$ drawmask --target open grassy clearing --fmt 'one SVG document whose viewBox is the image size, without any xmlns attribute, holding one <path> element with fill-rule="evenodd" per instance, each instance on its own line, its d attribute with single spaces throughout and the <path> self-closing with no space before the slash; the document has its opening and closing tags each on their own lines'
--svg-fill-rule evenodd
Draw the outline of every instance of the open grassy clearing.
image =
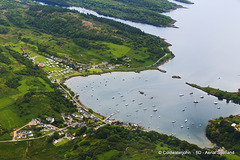
<svg viewBox="0 0 240 160">
<path fill-rule="evenodd" d="M 120 152 L 116 150 L 111 150 L 109 151 L 97 156 L 99 159 L 100 160 L 111 160 L 113 156 L 117 156 Z"/>
<path fill-rule="evenodd" d="M 107 51 L 112 53 L 114 57 L 115 58 L 119 58 L 127 55 L 127 54 L 131 49 L 131 48 L 126 46 L 110 43 L 105 43 L 107 42 L 101 44 L 105 44 L 111 49 L 107 50 Z"/>
<path fill-rule="evenodd" d="M 16 112 L 14 112 L 14 108 L 11 106 L 5 106 L 5 108 L 0 110 L 1 111 L 0 114 L 0 121 L 3 127 L 3 128 L 7 129 L 11 129 L 16 128 L 25 124 L 26 122 L 22 120 Z"/>
<path fill-rule="evenodd" d="M 63 140 L 55 144 L 56 147 L 57 145 L 57 147 L 66 143 L 70 140 L 66 138 L 63 138 Z"/>
<path fill-rule="evenodd" d="M 41 62 L 46 62 L 47 61 L 46 57 L 40 55 L 36 55 L 38 56 L 33 60 L 37 63 L 38 62 L 43 63 Z"/>
</svg>

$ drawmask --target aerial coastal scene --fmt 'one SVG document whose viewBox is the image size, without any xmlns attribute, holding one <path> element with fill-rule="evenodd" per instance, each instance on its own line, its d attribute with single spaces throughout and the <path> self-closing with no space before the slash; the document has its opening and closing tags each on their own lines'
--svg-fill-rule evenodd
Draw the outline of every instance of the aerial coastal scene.
<svg viewBox="0 0 240 160">
<path fill-rule="evenodd" d="M 137 0 L 41 0 L 37 1 L 27 0 L 0 0 L 0 7 L 0 118 L 0 159 L 80 159 L 84 160 L 97 159 L 103 160 L 132 159 L 215 159 L 240 159 L 240 92 L 239 47 L 240 25 L 237 20 L 240 16 L 238 8 L 240 4 L 237 0 L 230 1 L 222 0 L 203 1 L 197 0 Z"/>
</svg>

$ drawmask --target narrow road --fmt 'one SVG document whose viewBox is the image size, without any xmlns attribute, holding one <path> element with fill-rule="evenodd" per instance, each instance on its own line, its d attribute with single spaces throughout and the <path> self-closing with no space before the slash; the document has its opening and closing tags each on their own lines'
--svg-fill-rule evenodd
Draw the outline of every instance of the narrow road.
<svg viewBox="0 0 240 160">
<path fill-rule="evenodd" d="M 77 105 L 81 107 L 87 112 L 88 111 L 86 107 L 80 104 L 75 98 L 75 97 L 72 96 L 69 91 L 64 88 L 60 83 L 61 82 L 57 82 L 60 86 L 71 98 Z"/>
<path fill-rule="evenodd" d="M 5 142 L 3 143 L 8 142 L 15 142 L 26 141 L 40 139 L 45 137 L 48 135 L 42 135 L 44 136 L 33 138 L 24 139 L 18 140 L 8 140 L 0 141 L 0 143 L 2 143 Z"/>
</svg>

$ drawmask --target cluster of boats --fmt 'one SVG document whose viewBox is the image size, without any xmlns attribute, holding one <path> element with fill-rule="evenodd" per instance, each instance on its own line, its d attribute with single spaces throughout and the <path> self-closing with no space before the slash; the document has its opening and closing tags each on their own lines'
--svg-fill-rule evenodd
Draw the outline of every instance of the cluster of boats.
<svg viewBox="0 0 240 160">
<path fill-rule="evenodd" d="M 183 97 L 185 95 L 181 93 L 180 92 L 179 97 Z M 195 97 L 195 101 L 194 99 L 193 103 L 199 103 L 196 99 Z M 216 105 L 219 103 L 216 101 L 212 102 Z M 205 98 L 203 97 L 205 96 L 200 96 L 201 99 Z M 192 92 L 188 93 L 191 95 L 194 93 Z M 217 108 L 220 109 L 220 107 Z"/>
</svg>

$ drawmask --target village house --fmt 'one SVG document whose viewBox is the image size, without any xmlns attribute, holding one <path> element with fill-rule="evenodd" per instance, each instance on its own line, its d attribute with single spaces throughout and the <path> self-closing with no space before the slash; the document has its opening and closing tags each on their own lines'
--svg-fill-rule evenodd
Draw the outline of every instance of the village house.
<svg viewBox="0 0 240 160">
<path fill-rule="evenodd" d="M 116 64 L 115 67 L 119 67 L 123 65 L 121 64 Z"/>
<path fill-rule="evenodd" d="M 70 140 L 76 139 L 75 138 L 75 137 L 69 133 L 67 133 L 66 137 Z"/>
<path fill-rule="evenodd" d="M 109 63 L 106 61 L 101 63 L 103 64 L 101 65 L 105 65 Z"/>
<path fill-rule="evenodd" d="M 68 122 L 70 124 L 71 124 L 73 120 L 71 116 L 69 115 L 65 118 L 69 119 Z"/>
<path fill-rule="evenodd" d="M 58 143 L 58 140 L 54 139 L 52 143 L 54 144 L 54 145 Z"/>
<path fill-rule="evenodd" d="M 81 72 L 82 72 L 83 69 L 82 68 L 78 68 L 78 71 Z"/>
<path fill-rule="evenodd" d="M 84 124 L 82 123 L 80 124 L 79 125 L 80 129 L 81 128 L 87 125 Z"/>
<path fill-rule="evenodd" d="M 78 124 L 79 123 L 75 123 L 70 126 L 74 128 L 78 125 Z"/>
<path fill-rule="evenodd" d="M 54 118 L 50 117 L 48 117 L 45 119 L 51 123 L 53 123 L 55 121 Z"/>
<path fill-rule="evenodd" d="M 33 133 L 29 133 L 28 136 L 29 137 L 33 137 Z"/>
<path fill-rule="evenodd" d="M 34 124 L 36 124 L 40 122 L 36 119 L 32 119 L 31 123 Z"/>
<path fill-rule="evenodd" d="M 100 69 L 104 69 L 105 67 L 106 66 L 102 65 L 101 64 Z"/>
<path fill-rule="evenodd" d="M 236 127 L 236 123 L 232 123 L 231 126 L 235 128 Z"/>
<path fill-rule="evenodd" d="M 122 59 L 125 60 L 129 60 L 131 58 L 127 57 L 123 57 Z"/>
<path fill-rule="evenodd" d="M 42 63 L 38 62 L 37 65 L 40 67 L 44 67 L 46 66 Z"/>
<path fill-rule="evenodd" d="M 26 135 L 22 135 L 22 138 L 27 138 L 27 136 Z"/>
<path fill-rule="evenodd" d="M 81 113 L 83 112 L 82 109 L 78 108 L 78 112 Z"/>
<path fill-rule="evenodd" d="M 45 127 L 49 130 L 53 130 L 53 127 L 49 126 L 47 126 Z"/>
<path fill-rule="evenodd" d="M 72 113 L 72 116 L 76 118 L 79 117 L 79 116 L 74 113 Z"/>
</svg>

